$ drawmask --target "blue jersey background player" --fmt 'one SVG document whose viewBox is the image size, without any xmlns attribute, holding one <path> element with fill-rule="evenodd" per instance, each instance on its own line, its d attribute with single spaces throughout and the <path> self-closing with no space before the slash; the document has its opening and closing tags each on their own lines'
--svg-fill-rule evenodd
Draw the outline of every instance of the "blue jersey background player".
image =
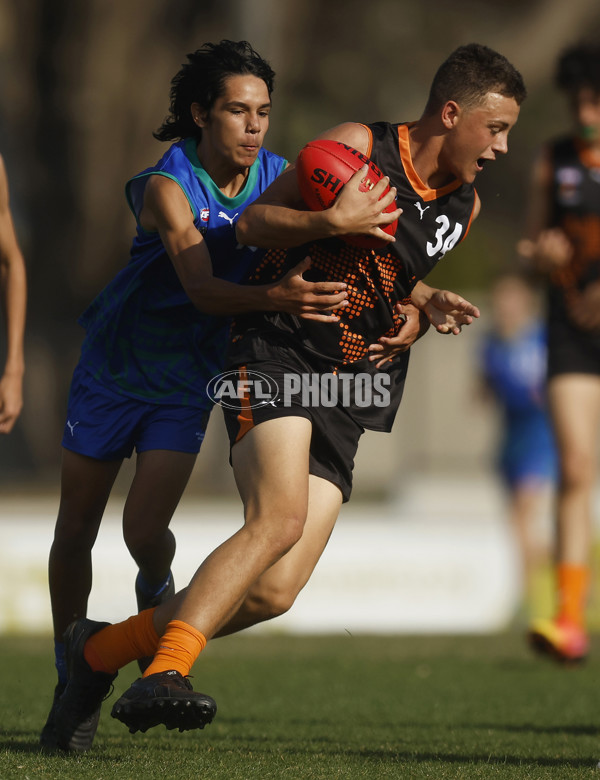
<svg viewBox="0 0 600 780">
<path fill-rule="evenodd" d="M 556 456 L 547 407 L 546 388 L 547 335 L 544 324 L 527 313 L 525 317 L 513 318 L 515 306 L 509 298 L 532 299 L 525 282 L 516 277 L 507 277 L 497 284 L 495 291 L 496 328 L 486 334 L 482 346 L 482 372 L 488 387 L 501 408 L 503 437 L 498 460 L 498 466 L 507 485 L 512 488 L 524 482 L 552 480 L 556 475 Z M 511 320 L 500 327 L 501 308 L 505 310 L 510 306 Z"/>
<path fill-rule="evenodd" d="M 495 399 L 501 414 L 501 437 L 497 458 L 497 466 L 508 495 L 510 517 L 521 552 L 524 583 L 530 609 L 535 598 L 537 574 L 547 553 L 545 541 L 540 534 L 539 519 L 549 488 L 557 477 L 557 457 L 547 404 L 546 382 L 547 370 L 547 329 L 538 316 L 536 296 L 528 280 L 515 273 L 503 275 L 493 286 L 491 298 L 493 327 L 482 340 L 480 372 L 490 395 Z"/>
<path fill-rule="evenodd" d="M 91 552 L 110 493 L 123 459 L 137 450 L 136 469 L 123 512 L 124 539 L 139 569 L 135 588 L 139 610 L 159 603 L 175 590 L 170 570 L 176 544 L 168 525 L 190 476 L 205 431 L 211 404 L 205 393 L 205 385 L 222 367 L 229 315 L 264 309 L 287 311 L 326 322 L 335 321 L 329 310 L 342 305 L 346 296 L 337 283 L 312 284 L 301 278 L 310 261 L 303 261 L 279 283 L 257 287 L 240 285 L 255 260 L 251 247 L 238 247 L 234 227 L 240 212 L 274 180 L 286 165 L 285 159 L 261 149 L 268 128 L 274 72 L 247 42 L 208 43 L 192 54 L 172 82 L 170 115 L 155 136 L 162 141 L 174 141 L 159 163 L 130 180 L 126 191 L 138 225 L 129 263 L 98 296 L 80 319 L 86 331 L 80 360 L 74 372 L 64 433 L 60 504 L 49 564 L 49 574 L 58 678 L 52 710 L 40 737 L 43 746 L 55 745 L 55 708 L 65 685 L 67 673 L 62 635 L 74 617 L 85 616 L 92 579 Z M 83 731 L 67 749 L 87 749 L 95 732 L 97 717 L 92 712 Z"/>
</svg>

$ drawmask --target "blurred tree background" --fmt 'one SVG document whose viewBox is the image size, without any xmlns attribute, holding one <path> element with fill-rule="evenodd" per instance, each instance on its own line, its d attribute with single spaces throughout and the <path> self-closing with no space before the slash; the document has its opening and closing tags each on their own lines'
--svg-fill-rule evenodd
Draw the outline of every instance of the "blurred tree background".
<svg viewBox="0 0 600 780">
<path fill-rule="evenodd" d="M 56 484 L 67 391 L 82 336 L 76 318 L 99 290 L 126 261 L 135 224 L 124 199 L 124 181 L 159 158 L 164 147 L 151 136 L 167 112 L 170 81 L 189 51 L 220 38 L 247 39 L 275 67 L 277 78 L 268 147 L 292 159 L 299 148 L 317 132 L 341 121 L 408 120 L 417 118 L 423 108 L 431 79 L 439 63 L 458 45 L 476 40 L 502 52 L 523 72 L 530 94 L 511 138 L 510 154 L 485 172 L 476 183 L 485 208 L 468 241 L 450 256 L 435 275 L 435 282 L 465 292 L 484 289 L 493 273 L 512 262 L 527 195 L 527 171 L 538 142 L 569 127 L 561 98 L 552 85 L 553 64 L 561 48 L 581 38 L 600 35 L 599 0 L 428 0 L 151 0 L 0 0 L 0 149 L 6 159 L 17 230 L 27 260 L 30 291 L 27 345 L 26 408 L 13 435 L 0 439 L 0 478 L 4 484 Z"/>
</svg>

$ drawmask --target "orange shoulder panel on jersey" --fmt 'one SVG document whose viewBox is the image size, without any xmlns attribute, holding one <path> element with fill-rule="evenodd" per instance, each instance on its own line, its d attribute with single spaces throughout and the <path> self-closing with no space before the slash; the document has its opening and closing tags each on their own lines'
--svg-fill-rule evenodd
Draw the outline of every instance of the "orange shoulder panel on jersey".
<svg viewBox="0 0 600 780">
<path fill-rule="evenodd" d="M 473 205 L 468 223 L 464 233 L 459 242 L 460 244 L 465 239 L 469 232 L 474 218 L 475 208 L 478 196 L 476 189 L 474 189 L 474 194 Z"/>
<path fill-rule="evenodd" d="M 409 129 L 414 123 L 403 124 L 398 126 L 398 138 L 399 152 L 406 175 L 411 185 L 415 191 L 425 202 L 434 200 L 452 192 L 462 186 L 462 182 L 457 178 L 444 187 L 437 189 L 432 189 L 422 182 L 413 165 L 412 158 L 410 151 L 409 133 Z"/>
</svg>

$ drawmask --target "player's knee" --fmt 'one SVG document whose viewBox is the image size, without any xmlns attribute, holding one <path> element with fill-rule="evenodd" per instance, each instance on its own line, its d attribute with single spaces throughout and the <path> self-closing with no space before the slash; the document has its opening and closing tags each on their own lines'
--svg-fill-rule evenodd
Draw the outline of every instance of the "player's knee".
<svg viewBox="0 0 600 780">
<path fill-rule="evenodd" d="M 574 489 L 590 487 L 593 483 L 595 478 L 595 460 L 587 453 L 580 451 L 573 451 L 565 455 L 562 460 L 561 469 L 561 479 L 563 486 L 569 489 Z"/>
<path fill-rule="evenodd" d="M 266 596 L 266 600 L 269 605 L 270 611 L 273 617 L 276 617 L 284 614 L 292 608 L 298 594 L 298 590 L 283 584 L 276 588 L 270 588 Z"/>
<path fill-rule="evenodd" d="M 297 590 L 282 586 L 263 586 L 261 585 L 256 587 L 248 593 L 247 600 L 247 607 L 253 614 L 257 622 L 269 620 L 281 616 L 290 610 L 294 603 L 297 595 Z"/>
<path fill-rule="evenodd" d="M 136 560 L 145 557 L 152 551 L 155 546 L 154 541 L 148 538 L 144 538 L 140 533 L 126 533 L 124 530 L 123 537 L 126 546 L 131 556 Z"/>
<path fill-rule="evenodd" d="M 62 550 L 66 553 L 75 554 L 85 550 L 91 550 L 95 542 L 99 526 L 99 522 L 92 522 L 88 519 L 80 515 L 59 511 L 54 534 L 54 545 Z"/>
<path fill-rule="evenodd" d="M 288 509 L 283 511 L 274 513 L 260 518 L 251 519 L 247 526 L 248 531 L 260 540 L 261 546 L 266 546 L 270 551 L 273 562 L 284 555 L 299 541 L 302 536 L 306 519 L 305 511 L 296 511 Z"/>
<path fill-rule="evenodd" d="M 142 561 L 149 557 L 154 557 L 159 553 L 171 548 L 175 546 L 174 538 L 171 532 L 163 526 L 156 528 L 140 527 L 140 524 L 132 525 L 128 525 L 124 524 L 123 531 L 123 538 L 129 552 L 136 561 Z"/>
<path fill-rule="evenodd" d="M 301 538 L 304 526 L 305 518 L 299 518 L 288 520 L 283 524 L 279 533 L 277 533 L 273 544 L 274 552 L 277 558 L 288 553 Z"/>
</svg>

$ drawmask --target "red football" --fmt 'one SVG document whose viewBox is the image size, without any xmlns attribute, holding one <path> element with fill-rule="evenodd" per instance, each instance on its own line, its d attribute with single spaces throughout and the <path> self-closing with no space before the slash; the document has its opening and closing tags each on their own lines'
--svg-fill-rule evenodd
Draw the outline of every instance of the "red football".
<svg viewBox="0 0 600 780">
<path fill-rule="evenodd" d="M 312 210 L 324 210 L 332 205 L 344 184 L 364 165 L 368 163 L 369 169 L 360 186 L 360 190 L 365 192 L 371 189 L 384 175 L 369 158 L 357 150 L 340 142 L 331 140 L 317 140 L 309 143 L 300 151 L 296 163 L 297 178 L 301 194 L 307 206 Z M 353 245 L 369 248 L 377 248 L 387 245 L 384 241 L 365 235 L 348 235 L 343 239 Z M 397 228 L 397 219 L 381 229 L 393 237 Z M 393 202 L 383 210 L 388 213 L 396 210 L 396 204 Z M 388 185 L 381 197 L 389 191 Z"/>
</svg>

